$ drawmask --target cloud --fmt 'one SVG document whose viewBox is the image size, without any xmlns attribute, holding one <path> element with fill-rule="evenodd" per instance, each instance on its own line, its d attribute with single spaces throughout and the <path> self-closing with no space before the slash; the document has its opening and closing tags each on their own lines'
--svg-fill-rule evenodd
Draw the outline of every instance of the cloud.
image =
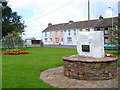
<svg viewBox="0 0 120 90">
<path fill-rule="evenodd" d="M 10 0 L 9 2 L 13 10 L 18 11 L 21 13 L 25 20 L 27 27 L 26 29 L 27 37 L 33 37 L 42 38 L 42 36 L 41 32 L 46 28 L 48 23 L 56 24 L 61 23 L 65 23 L 69 21 L 70 20 L 76 21 L 87 20 L 87 14 L 88 16 L 87 10 L 88 6 L 86 5 L 88 4 L 87 2 L 88 0 Z M 104 9 L 108 6 L 104 5 L 108 3 L 105 2 L 109 2 L 112 7 L 113 3 L 113 0 L 90 0 L 91 8 L 91 17 L 92 19 L 96 18 L 103 13 L 105 17 L 109 17 L 113 16 L 110 14 L 112 13 L 110 9 Z M 117 2 L 119 0 L 114 0 L 115 3 L 115 1 Z M 29 13 L 27 14 L 25 13 L 29 11 Z M 94 1 L 94 7 L 92 6 L 93 4 Z M 64 6 L 63 5 L 67 4 L 68 5 Z M 101 6 L 101 4 L 105 4 Z M 64 7 L 61 7 L 62 5 Z M 72 3 L 70 2 L 72 1 Z M 31 15 L 30 13 L 31 11 Z M 57 9 L 59 10 L 56 10 Z M 54 12 L 51 12 L 52 11 Z M 27 17 L 29 18 L 26 18 Z M 31 21 L 32 20 L 34 21 Z"/>
<path fill-rule="evenodd" d="M 9 0 L 9 2 L 12 8 L 15 9 L 29 9 L 33 4 L 34 0 L 20 0 L 22 1 L 16 0 Z"/>
<path fill-rule="evenodd" d="M 34 37 L 33 36 L 43 37 L 42 36 L 41 32 L 46 28 L 48 23 L 56 24 L 60 23 L 64 23 L 69 22 L 69 20 L 77 21 L 81 20 L 85 20 L 87 16 L 88 15 L 84 13 L 88 13 L 86 12 L 88 11 L 84 12 L 86 10 L 82 10 L 82 8 L 78 10 L 79 7 L 83 7 L 84 9 L 87 8 L 87 4 L 86 6 L 84 2 L 84 5 L 82 2 L 81 4 L 79 0 L 76 0 L 76 2 L 74 2 L 66 6 L 65 7 L 55 11 L 55 12 L 50 13 L 52 14 L 47 15 L 44 17 L 37 19 L 33 21 L 30 20 L 32 20 L 36 18 L 44 15 L 49 12 L 54 11 L 55 9 L 61 6 L 64 6 L 62 5 L 66 2 L 70 2 L 67 0 L 65 0 L 63 4 L 63 1 L 58 4 L 60 5 L 56 4 L 57 3 L 58 3 L 57 1 L 55 2 L 52 0 L 50 0 L 48 3 L 47 0 L 44 1 L 40 3 L 38 0 L 36 0 L 36 6 L 34 7 L 38 7 L 34 10 L 34 16 L 32 16 L 32 18 L 28 21 L 30 21 L 32 22 L 27 23 L 26 22 L 27 26 L 26 30 L 28 37 L 30 36 Z M 74 9 L 73 7 L 74 4 Z M 47 5 L 49 6 L 46 6 Z"/>
<path fill-rule="evenodd" d="M 111 9 L 107 9 L 106 11 L 105 9 L 105 17 L 112 17 L 113 16 L 112 13 L 113 13 Z"/>
</svg>

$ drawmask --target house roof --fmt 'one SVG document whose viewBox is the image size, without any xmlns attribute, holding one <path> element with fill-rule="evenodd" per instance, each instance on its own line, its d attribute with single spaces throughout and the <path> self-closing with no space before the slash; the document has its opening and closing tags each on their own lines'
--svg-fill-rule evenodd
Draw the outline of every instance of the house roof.
<svg viewBox="0 0 120 90">
<path fill-rule="evenodd" d="M 88 28 L 88 20 L 84 21 L 74 22 L 68 23 L 64 23 L 52 25 L 48 26 L 43 32 L 55 31 L 60 30 L 76 29 L 79 29 Z M 104 27 L 108 27 L 112 26 L 112 18 L 104 18 L 102 19 L 98 19 L 90 20 L 90 27 L 93 28 Z M 117 22 L 118 18 L 119 17 L 113 17 L 113 22 Z"/>
</svg>

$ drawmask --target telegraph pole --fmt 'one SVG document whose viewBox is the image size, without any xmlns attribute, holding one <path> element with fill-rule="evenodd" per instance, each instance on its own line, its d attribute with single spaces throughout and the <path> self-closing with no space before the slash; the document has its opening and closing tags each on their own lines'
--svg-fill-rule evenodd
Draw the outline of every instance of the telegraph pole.
<svg viewBox="0 0 120 90">
<path fill-rule="evenodd" d="M 89 0 L 88 1 L 88 31 L 90 31 L 90 4 Z"/>
</svg>

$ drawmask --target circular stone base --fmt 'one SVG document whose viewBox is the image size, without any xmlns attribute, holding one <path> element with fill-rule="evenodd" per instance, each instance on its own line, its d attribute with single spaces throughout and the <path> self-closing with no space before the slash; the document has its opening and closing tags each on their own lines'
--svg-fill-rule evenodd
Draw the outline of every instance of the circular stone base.
<svg viewBox="0 0 120 90">
<path fill-rule="evenodd" d="M 67 77 L 64 76 L 63 72 L 63 68 L 62 66 L 60 67 L 52 68 L 44 71 L 41 73 L 40 78 L 41 79 L 45 82 L 55 87 L 64 88 L 118 88 L 118 83 L 120 79 L 117 78 L 119 77 L 113 78 L 115 79 L 105 80 L 98 80 L 100 81 L 96 80 L 98 81 L 93 80 L 95 81 L 89 80 L 90 81 L 83 80 L 71 79 Z M 120 68 L 118 68 L 119 73 L 120 72 Z"/>
<path fill-rule="evenodd" d="M 83 56 L 75 55 L 69 55 L 71 56 L 67 56 L 63 57 L 64 67 L 64 75 L 72 79 L 87 80 L 103 80 L 112 79 L 116 77 L 117 75 L 117 60 L 118 58 L 105 57 L 103 58 L 96 58 Z"/>
</svg>

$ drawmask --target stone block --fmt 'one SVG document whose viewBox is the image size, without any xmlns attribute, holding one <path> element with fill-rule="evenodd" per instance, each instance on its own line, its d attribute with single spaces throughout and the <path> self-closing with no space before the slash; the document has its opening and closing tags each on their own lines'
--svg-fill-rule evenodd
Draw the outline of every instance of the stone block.
<svg viewBox="0 0 120 90">
<path fill-rule="evenodd" d="M 80 32 L 78 33 L 77 46 L 77 50 L 79 55 L 84 56 L 88 56 L 93 57 L 100 58 L 104 57 L 104 36 L 103 31 L 92 31 L 90 32 Z"/>
<path fill-rule="evenodd" d="M 96 63 L 94 66 L 94 68 L 100 68 L 101 64 L 102 63 Z"/>
</svg>

